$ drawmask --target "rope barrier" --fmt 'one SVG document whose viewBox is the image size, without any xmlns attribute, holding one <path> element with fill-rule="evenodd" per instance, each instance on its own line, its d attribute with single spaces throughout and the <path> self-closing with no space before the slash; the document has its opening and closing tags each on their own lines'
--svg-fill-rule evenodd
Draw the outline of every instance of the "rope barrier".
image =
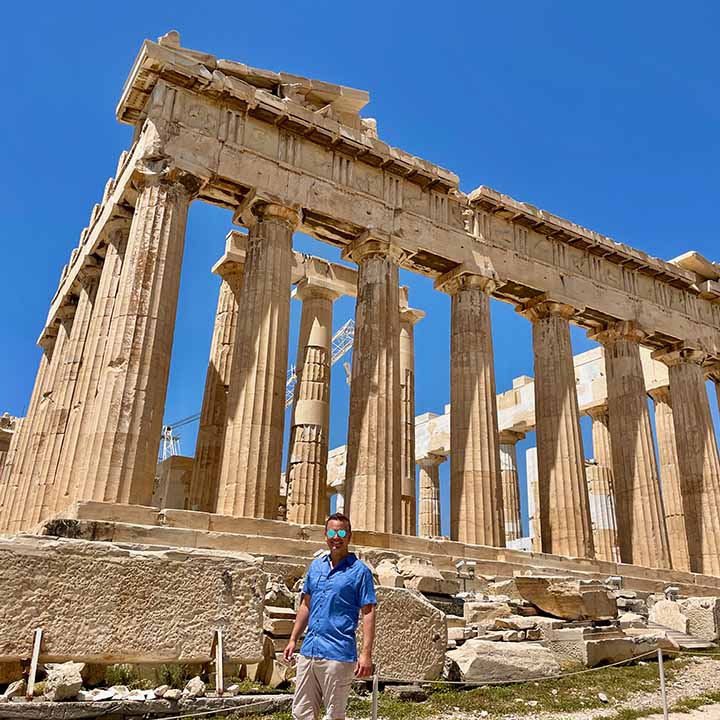
<svg viewBox="0 0 720 720">
<path fill-rule="evenodd" d="M 271 701 L 266 699 L 266 700 L 259 701 L 236 706 L 238 707 L 226 707 L 192 713 L 183 713 L 179 715 L 171 716 L 162 716 L 162 720 L 182 720 L 185 718 L 201 717 L 220 713 L 231 714 L 240 710 L 251 709 L 265 705 Z"/>
</svg>

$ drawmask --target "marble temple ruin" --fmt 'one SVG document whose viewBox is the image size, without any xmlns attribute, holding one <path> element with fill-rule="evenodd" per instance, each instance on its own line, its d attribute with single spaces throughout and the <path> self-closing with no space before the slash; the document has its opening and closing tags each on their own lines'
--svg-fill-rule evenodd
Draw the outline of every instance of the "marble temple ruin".
<svg viewBox="0 0 720 720">
<path fill-rule="evenodd" d="M 0 452 L 0 533 L 34 532 L 54 519 L 97 520 L 149 527 L 157 457 L 168 381 L 188 207 L 197 200 L 233 211 L 233 222 L 248 232 L 230 232 L 225 253 L 213 270 L 221 280 L 195 456 L 186 467 L 186 503 L 174 516 L 174 529 L 194 530 L 196 547 L 224 547 L 218 534 L 288 537 L 288 543 L 304 541 L 297 528 L 321 524 L 328 510 L 328 487 L 340 488 L 361 545 L 422 548 L 422 552 L 531 566 L 539 557 L 603 576 L 633 574 L 651 581 L 720 586 L 720 461 L 705 380 L 720 382 L 720 267 L 691 251 L 669 263 L 483 186 L 463 194 L 456 174 L 380 141 L 375 121 L 359 115 L 370 96 L 361 90 L 254 68 L 181 47 L 177 32 L 143 45 L 122 91 L 116 118 L 134 128 L 133 144 L 122 156 L 64 269 L 38 342 L 43 352 L 26 417 Z M 399 268 L 433 278 L 435 290 L 449 295 L 451 401 L 444 415 L 415 417 L 414 326 L 424 315 L 398 285 Z M 344 294 L 356 298 L 347 446 L 327 462 L 333 302 Z M 489 303 L 493 299 L 512 304 L 533 328 L 534 378 L 519 378 L 512 390 L 497 394 Z M 289 451 L 282 456 L 291 287 L 302 307 Z M 533 430 L 537 441 L 531 453 L 531 546 L 514 551 L 522 537 L 516 443 Z M 346 266 L 293 252 L 293 233 L 299 231 L 342 249 Z M 423 541 L 440 535 L 438 465 L 450 458 L 450 540 Z M 570 324 L 584 328 L 601 347 L 573 359 Z M 581 412 L 593 418 L 593 460 L 587 464 L 580 427 Z M 647 394 L 654 402 L 658 462 Z M 282 472 L 286 473 L 287 499 L 281 497 Z"/>
</svg>

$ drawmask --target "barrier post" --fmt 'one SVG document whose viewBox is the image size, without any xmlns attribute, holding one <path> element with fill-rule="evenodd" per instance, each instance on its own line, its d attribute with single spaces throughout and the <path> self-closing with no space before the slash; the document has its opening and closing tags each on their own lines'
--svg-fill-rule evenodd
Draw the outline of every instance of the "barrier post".
<svg viewBox="0 0 720 720">
<path fill-rule="evenodd" d="M 378 668 L 376 664 L 375 668 L 372 683 L 371 715 L 371 720 L 377 720 L 378 716 Z"/>
<path fill-rule="evenodd" d="M 657 651 L 658 655 L 658 663 L 660 682 L 661 695 L 663 708 L 663 714 L 664 720 L 668 720 L 668 705 L 665 681 L 664 664 L 662 650 L 658 647 Z"/>
</svg>

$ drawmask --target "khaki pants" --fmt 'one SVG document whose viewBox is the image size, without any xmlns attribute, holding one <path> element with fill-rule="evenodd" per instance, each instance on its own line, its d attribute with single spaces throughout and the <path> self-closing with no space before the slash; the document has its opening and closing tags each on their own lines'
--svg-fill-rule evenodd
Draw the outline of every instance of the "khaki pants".
<svg viewBox="0 0 720 720">
<path fill-rule="evenodd" d="M 309 658 L 299 654 L 297 664 L 296 687 L 292 709 L 293 720 L 317 720 L 322 704 L 326 709 L 326 719 L 331 720 L 344 720 L 347 702 L 353 680 L 356 663 L 316 658 Z"/>
</svg>

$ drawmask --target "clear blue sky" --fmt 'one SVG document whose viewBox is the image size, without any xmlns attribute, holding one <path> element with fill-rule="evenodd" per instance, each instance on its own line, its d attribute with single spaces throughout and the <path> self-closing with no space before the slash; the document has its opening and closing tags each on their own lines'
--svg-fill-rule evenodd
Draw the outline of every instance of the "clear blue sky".
<svg viewBox="0 0 720 720">
<path fill-rule="evenodd" d="M 35 345 L 60 273 L 121 151 L 130 144 L 131 128 L 117 123 L 113 114 L 124 81 L 144 37 L 154 39 L 173 27 L 181 32 L 182 45 L 259 67 L 290 72 L 368 90 L 372 99 L 364 114 L 377 119 L 381 139 L 457 172 L 464 192 L 485 184 L 667 260 L 692 248 L 717 261 L 717 230 L 711 211 L 717 204 L 720 175 L 720 103 L 717 87 L 720 5 L 712 2 L 557 2 L 537 0 L 509 3 L 485 2 L 252 2 L 214 4 L 180 1 L 169 3 L 11 3 L 3 11 L 3 111 L 0 115 L 1 194 L 0 291 L 3 297 L 0 366 L 0 410 L 23 415 L 40 355 Z M 221 254 L 230 213 L 196 203 L 191 209 L 166 416 L 168 422 L 189 415 L 200 407 L 218 284 L 208 270 Z M 411 286 L 411 303 L 429 314 L 417 327 L 417 412 L 440 411 L 449 398 L 449 307 L 446 297 L 433 292 L 428 280 L 404 273 L 403 281 Z M 497 389 L 508 389 L 514 376 L 532 373 L 530 325 L 505 304 L 493 303 Z M 348 391 L 337 365 L 333 385 L 332 447 L 345 442 Z M 296 248 L 336 259 L 334 249 L 298 235 Z M 336 304 L 336 327 L 353 314 L 353 304 L 347 299 Z M 575 353 L 593 346 L 578 329 L 572 334 Z M 294 358 L 299 304 L 294 302 L 290 355 Z M 194 427 L 181 435 L 184 454 L 193 453 Z"/>
</svg>

